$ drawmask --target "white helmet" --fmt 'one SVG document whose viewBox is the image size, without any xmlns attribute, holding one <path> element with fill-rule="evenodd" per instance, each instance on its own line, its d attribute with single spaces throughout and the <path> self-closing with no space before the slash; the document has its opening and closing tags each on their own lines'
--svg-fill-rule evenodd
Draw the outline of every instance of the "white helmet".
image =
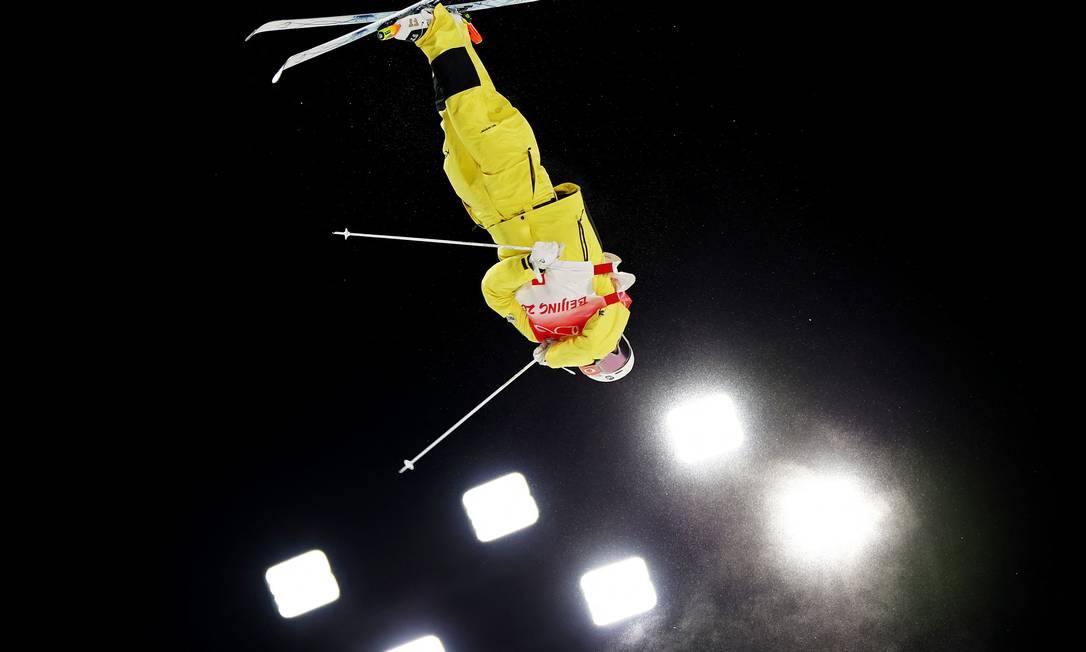
<svg viewBox="0 0 1086 652">
<path fill-rule="evenodd" d="M 602 382 L 612 382 L 626 376 L 633 368 L 635 359 L 632 347 L 623 333 L 614 351 L 592 364 L 579 367 L 581 372 L 592 380 Z"/>
</svg>

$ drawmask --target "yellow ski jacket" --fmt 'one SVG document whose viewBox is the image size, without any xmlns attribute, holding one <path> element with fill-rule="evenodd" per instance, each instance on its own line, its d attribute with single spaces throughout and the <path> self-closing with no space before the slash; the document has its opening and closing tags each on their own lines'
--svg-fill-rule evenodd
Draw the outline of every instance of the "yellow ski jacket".
<svg viewBox="0 0 1086 652">
<path fill-rule="evenodd" d="M 566 245 L 560 260 L 604 264 L 604 254 L 577 185 L 568 182 L 553 186 L 540 158 L 540 151 L 529 122 L 496 88 L 475 51 L 464 22 L 451 16 L 441 4 L 434 9 L 434 22 L 416 44 L 429 60 L 433 72 L 437 109 L 442 118 L 444 171 L 472 220 L 489 233 L 495 243 L 525 247 L 544 241 L 555 241 Z M 548 348 L 545 359 L 550 367 L 589 365 L 615 348 L 629 318 L 628 296 L 621 302 L 609 304 L 586 322 L 578 335 L 565 337 Z M 535 278 L 521 250 L 498 249 L 499 262 L 485 274 L 481 287 L 487 304 L 533 342 L 538 342 L 526 313 L 515 297 L 518 289 Z M 592 288 L 600 298 L 614 294 L 617 289 L 606 274 L 593 277 Z"/>
</svg>

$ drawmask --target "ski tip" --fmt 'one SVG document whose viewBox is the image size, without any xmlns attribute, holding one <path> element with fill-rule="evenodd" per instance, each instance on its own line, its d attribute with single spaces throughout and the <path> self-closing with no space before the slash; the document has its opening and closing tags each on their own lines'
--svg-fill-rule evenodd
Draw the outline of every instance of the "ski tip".
<svg viewBox="0 0 1086 652">
<path fill-rule="evenodd" d="M 248 35 L 245 39 L 246 42 L 252 38 L 252 36 L 253 36 L 259 32 L 259 28 L 258 28 Z"/>
<path fill-rule="evenodd" d="M 280 68 L 274 76 L 273 75 L 272 84 L 277 83 L 281 76 L 283 72 L 283 68 Z"/>
</svg>

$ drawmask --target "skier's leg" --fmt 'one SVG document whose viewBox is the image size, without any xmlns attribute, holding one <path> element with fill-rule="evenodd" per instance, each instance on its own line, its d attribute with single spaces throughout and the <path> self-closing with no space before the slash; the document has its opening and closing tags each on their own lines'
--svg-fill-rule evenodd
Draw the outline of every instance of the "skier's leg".
<svg viewBox="0 0 1086 652">
<path fill-rule="evenodd" d="M 437 106 L 446 136 L 444 169 L 457 193 L 464 202 L 472 216 L 485 227 L 529 209 L 554 197 L 554 191 L 546 171 L 540 164 L 539 148 L 529 122 L 496 89 L 474 49 L 464 23 L 451 15 L 443 6 L 437 5 L 431 27 L 416 43 L 427 57 L 433 70 Z"/>
</svg>

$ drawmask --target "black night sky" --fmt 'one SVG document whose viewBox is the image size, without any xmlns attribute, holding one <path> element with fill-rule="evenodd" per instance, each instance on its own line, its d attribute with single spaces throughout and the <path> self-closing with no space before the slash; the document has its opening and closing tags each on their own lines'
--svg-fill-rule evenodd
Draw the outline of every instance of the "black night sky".
<svg viewBox="0 0 1086 652">
<path fill-rule="evenodd" d="M 603 243 L 638 277 L 628 334 L 638 356 L 634 373 L 610 386 L 539 367 L 528 372 L 403 476 L 397 469 L 529 361 L 533 347 L 483 303 L 478 284 L 495 254 L 480 248 L 335 238 L 340 229 L 483 242 L 441 173 L 441 133 L 426 59 L 411 45 L 368 38 L 271 78 L 285 57 L 348 31 L 337 27 L 244 37 L 264 21 L 399 8 L 386 2 L 245 3 L 199 28 L 191 94 L 179 126 L 192 161 L 185 200 L 198 208 L 184 226 L 196 238 L 183 321 L 198 378 L 184 394 L 195 423 L 177 453 L 189 471 L 175 534 L 183 550 L 190 650 L 381 652 L 431 632 L 451 651 L 970 650 L 1029 647 L 1039 568 L 1033 538 L 1044 520 L 1035 504 L 1047 473 L 1039 446 L 1042 394 L 1031 346 L 1040 332 L 1034 260 L 1038 243 L 1000 160 L 1015 143 L 1008 105 L 1017 75 L 1012 44 L 994 54 L 984 36 L 964 36 L 959 23 L 893 13 L 743 11 L 725 4 L 638 11 L 627 3 L 542 0 L 473 15 L 485 41 L 477 49 L 498 87 L 531 122 L 552 180 L 580 183 Z M 858 479 L 888 505 L 877 541 L 848 569 L 802 570 L 779 555 L 768 529 L 767 497 L 782 477 L 839 472 Z M 726 459 L 688 468 L 671 457 L 663 423 L 670 407 L 709 390 L 728 393 L 740 409 L 747 445 Z M 586 569 L 630 554 L 646 559 L 660 600 L 646 615 L 601 629 L 592 624 L 577 582 Z M 460 502 L 464 490 L 513 470 L 526 475 L 542 515 L 534 526 L 488 545 L 477 542 Z M 267 567 L 316 547 L 328 554 L 342 593 L 339 601 L 294 619 L 281 619 L 263 581 Z"/>
</svg>

